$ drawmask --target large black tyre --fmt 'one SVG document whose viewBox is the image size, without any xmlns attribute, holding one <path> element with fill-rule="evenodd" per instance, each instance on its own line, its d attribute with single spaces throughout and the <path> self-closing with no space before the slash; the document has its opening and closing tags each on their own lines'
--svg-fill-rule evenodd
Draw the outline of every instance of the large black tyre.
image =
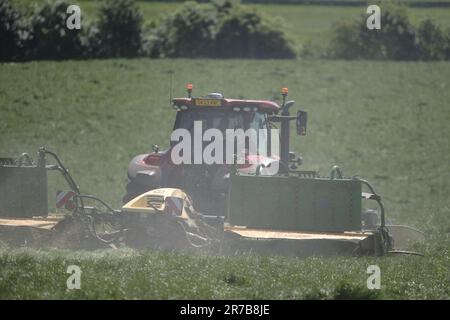
<svg viewBox="0 0 450 320">
<path fill-rule="evenodd" d="M 130 181 L 126 186 L 126 193 L 123 197 L 122 200 L 123 204 L 127 203 L 138 196 L 144 193 L 153 189 L 148 187 L 146 188 L 133 182 L 134 181 Z"/>
<path fill-rule="evenodd" d="M 376 211 L 371 209 L 368 209 L 362 213 L 362 218 L 363 226 L 365 229 L 372 230 L 376 229 L 378 226 L 378 215 Z"/>
</svg>

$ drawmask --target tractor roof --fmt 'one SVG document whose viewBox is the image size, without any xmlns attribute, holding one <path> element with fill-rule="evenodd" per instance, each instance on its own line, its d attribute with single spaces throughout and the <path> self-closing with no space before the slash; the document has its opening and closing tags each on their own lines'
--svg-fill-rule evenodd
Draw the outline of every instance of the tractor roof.
<svg viewBox="0 0 450 320">
<path fill-rule="evenodd" d="M 211 95 L 207 96 L 198 98 L 174 98 L 172 101 L 174 108 L 184 110 L 191 108 L 217 109 L 218 108 L 236 111 L 241 111 L 239 110 L 248 111 L 255 110 L 255 108 L 263 112 L 272 113 L 277 113 L 281 108 L 277 103 L 272 101 L 266 100 L 250 100 L 230 99 L 226 99 L 222 97 L 218 97 Z M 245 108 L 250 108 L 250 110 L 243 109 Z"/>
</svg>

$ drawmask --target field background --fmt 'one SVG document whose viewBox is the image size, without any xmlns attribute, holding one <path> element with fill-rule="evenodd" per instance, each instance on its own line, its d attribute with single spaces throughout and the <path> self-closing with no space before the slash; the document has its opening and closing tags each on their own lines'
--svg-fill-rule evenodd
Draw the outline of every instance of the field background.
<svg viewBox="0 0 450 320">
<path fill-rule="evenodd" d="M 288 33 L 301 44 L 311 42 L 315 45 L 319 45 L 325 41 L 328 37 L 333 24 L 342 19 L 354 19 L 365 13 L 366 6 L 345 6 L 311 5 L 275 4 L 246 4 L 246 6 L 263 13 L 267 15 L 278 17 L 282 19 Z M 449 6 L 443 7 L 411 7 L 408 11 L 414 24 L 418 24 L 421 20 L 431 19 L 436 23 L 445 28 L 450 27 L 450 1 L 442 1 Z M 177 2 L 158 2 L 136 1 L 144 15 L 144 24 L 149 25 L 152 21 L 156 22 L 167 14 L 183 5 L 183 3 Z M 82 11 L 82 19 L 90 20 L 95 19 L 99 1 L 84 0 L 79 0 L 70 3 L 79 5 Z M 13 0 L 24 9 L 29 10 L 37 3 L 41 1 Z M 426 4 L 429 1 L 420 1 Z"/>
<path fill-rule="evenodd" d="M 333 164 L 338 164 L 347 176 L 359 175 L 371 181 L 384 199 L 388 217 L 392 221 L 418 227 L 429 235 L 427 243 L 417 248 L 426 254 L 426 258 L 413 256 L 374 258 L 318 257 L 303 259 L 252 256 L 212 257 L 201 255 L 189 256 L 170 253 L 139 252 L 127 249 L 93 252 L 44 251 L 0 249 L 0 298 L 269 298 L 450 298 L 450 266 L 450 169 L 450 62 L 391 62 L 308 60 L 275 61 L 227 60 L 185 60 L 116 59 L 83 61 L 12 63 L 0 64 L 0 156 L 11 156 L 26 152 L 34 155 L 41 145 L 59 154 L 84 192 L 94 194 L 118 207 L 124 191 L 127 164 L 133 155 L 150 151 L 153 144 L 167 146 L 175 114 L 169 106 L 170 73 L 174 73 L 173 96 L 184 96 L 184 83 L 193 82 L 195 95 L 218 91 L 229 97 L 279 99 L 279 87 L 290 87 L 289 98 L 309 112 L 308 137 L 292 137 L 292 149 L 304 156 L 304 169 L 318 170 L 326 176 Z M 259 10 L 282 17 L 294 35 L 303 40 L 323 41 L 333 21 L 365 12 L 357 7 L 251 5 Z M 418 20 L 428 17 L 447 26 L 450 22 L 450 8 L 411 8 Z M 76 263 L 83 269 L 82 290 L 66 291 L 66 267 Z M 366 269 L 371 264 L 378 264 L 382 271 L 382 290 L 376 292 L 365 289 Z M 141 3 L 147 22 L 179 5 L 170 3 Z M 62 178 L 50 176 L 51 204 L 55 190 L 64 186 Z M 81 1 L 89 16 L 95 11 L 96 3 Z"/>
</svg>

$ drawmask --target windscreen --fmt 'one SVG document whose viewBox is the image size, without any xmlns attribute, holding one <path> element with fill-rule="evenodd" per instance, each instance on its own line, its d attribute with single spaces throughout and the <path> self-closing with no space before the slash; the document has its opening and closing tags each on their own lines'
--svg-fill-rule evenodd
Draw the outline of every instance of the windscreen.
<svg viewBox="0 0 450 320">
<path fill-rule="evenodd" d="M 207 130 L 212 128 L 219 129 L 225 138 L 226 134 L 226 129 L 230 129 L 234 130 L 239 129 L 247 130 L 251 128 L 255 130 L 258 134 L 258 154 L 266 154 L 267 148 L 267 119 L 265 114 L 260 112 L 238 112 L 219 110 L 187 110 L 189 111 L 178 111 L 174 129 L 182 128 L 186 129 L 193 134 L 194 128 L 194 121 L 201 121 L 203 133 Z"/>
</svg>

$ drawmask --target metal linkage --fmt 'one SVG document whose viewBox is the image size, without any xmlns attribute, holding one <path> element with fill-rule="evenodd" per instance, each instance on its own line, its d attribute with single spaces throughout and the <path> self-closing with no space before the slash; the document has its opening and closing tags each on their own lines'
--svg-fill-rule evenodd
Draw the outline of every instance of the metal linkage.
<svg viewBox="0 0 450 320">
<path fill-rule="evenodd" d="M 361 196 L 365 199 L 372 200 L 376 201 L 380 209 L 380 226 L 378 229 L 382 246 L 380 247 L 382 255 L 389 253 L 393 246 L 393 242 L 385 223 L 385 209 L 383 204 L 381 200 L 381 196 L 377 194 L 374 188 L 368 181 L 355 176 L 353 179 L 359 181 L 369 189 L 371 193 L 362 192 Z M 343 175 L 341 169 L 336 165 L 331 168 L 330 179 L 343 179 Z"/>
<path fill-rule="evenodd" d="M 89 231 L 93 237 L 103 244 L 111 244 L 115 242 L 124 234 L 125 228 L 118 218 L 121 214 L 121 210 L 116 210 L 104 201 L 96 196 L 81 194 L 80 190 L 77 184 L 56 154 L 43 148 L 39 149 L 39 161 L 41 165 L 45 165 L 45 154 L 51 155 L 57 163 L 57 165 L 50 165 L 45 167 L 50 170 L 57 170 L 62 174 L 69 186 L 75 194 L 75 207 L 72 213 L 87 225 Z M 191 212 L 195 217 L 195 229 L 187 231 L 182 219 L 177 220 L 185 232 L 187 241 L 194 247 L 199 248 L 209 246 L 219 240 L 212 236 L 214 234 L 203 220 L 201 214 L 196 212 Z M 99 219 L 104 221 L 115 230 L 100 235 L 96 225 Z M 94 207 L 89 207 L 85 206 L 85 200 L 93 200 L 98 202 L 105 207 L 106 211 L 100 211 Z M 162 213 L 163 211 L 155 206 L 151 203 L 148 204 L 157 212 Z M 119 222 L 119 228 L 112 226 L 113 222 Z M 192 241 L 200 242 L 203 244 L 197 244 Z"/>
<path fill-rule="evenodd" d="M 367 181 L 358 177 L 353 178 L 357 180 L 363 184 L 368 187 L 371 193 L 370 194 L 362 193 L 362 195 L 365 199 L 374 200 L 376 201 L 380 209 L 380 226 L 378 229 L 380 233 L 381 241 L 382 245 L 381 249 L 383 255 L 387 253 L 392 249 L 393 245 L 392 237 L 389 235 L 389 231 L 385 224 L 386 219 L 385 218 L 385 209 L 383 204 L 381 200 L 381 196 L 377 194 L 373 186 Z"/>
<path fill-rule="evenodd" d="M 355 177 L 356 180 L 360 181 L 360 182 L 368 187 L 371 193 L 372 194 L 365 194 L 363 193 L 364 198 L 371 200 L 375 200 L 379 206 L 380 210 L 380 221 L 381 219 L 380 227 L 383 228 L 385 227 L 385 211 L 384 206 L 381 200 L 381 196 L 378 195 L 373 187 L 368 181 Z"/>
<path fill-rule="evenodd" d="M 43 147 L 42 146 L 39 150 L 39 158 L 38 165 L 42 165 L 43 160 L 45 163 L 45 154 L 49 154 L 50 155 L 54 158 L 58 165 L 56 166 L 48 166 L 46 167 L 50 170 L 56 170 L 60 171 L 67 182 L 70 188 L 78 195 L 80 195 L 80 191 L 78 185 L 77 185 L 72 177 L 62 163 L 59 158 L 56 154 L 48 150 L 47 150 Z"/>
<path fill-rule="evenodd" d="M 95 224 L 96 220 L 96 215 L 86 211 L 87 208 L 84 203 L 84 199 L 90 199 L 99 202 L 107 209 L 106 213 L 108 218 L 114 218 L 121 212 L 114 209 L 104 201 L 95 196 L 81 194 L 79 187 L 59 158 L 55 153 L 45 149 L 43 146 L 39 150 L 38 166 L 45 166 L 49 170 L 57 170 L 63 175 L 70 188 L 75 194 L 75 207 L 73 211 L 73 215 L 79 217 L 81 221 L 86 222 L 88 226 L 88 229 L 94 238 L 103 243 L 110 244 L 116 241 L 122 234 L 124 229 L 122 225 L 120 229 L 108 234 L 108 235 L 113 237 L 109 239 L 102 238 L 97 231 Z M 45 155 L 47 154 L 52 156 L 57 163 L 57 165 L 45 165 Z M 91 211 L 98 213 L 94 207 Z M 104 218 L 105 211 L 102 214 Z"/>
</svg>

